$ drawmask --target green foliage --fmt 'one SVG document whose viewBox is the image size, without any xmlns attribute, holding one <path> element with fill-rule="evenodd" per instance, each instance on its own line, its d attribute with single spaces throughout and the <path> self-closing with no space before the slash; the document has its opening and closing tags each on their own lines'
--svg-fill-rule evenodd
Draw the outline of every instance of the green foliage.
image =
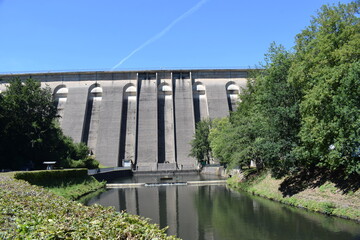
<svg viewBox="0 0 360 240">
<path fill-rule="evenodd" d="M 15 79 L 8 87 L 7 91 L 4 92 L 1 100 L 2 110 L 1 108 L 0 121 L 3 123 L 0 136 L 0 156 L 2 168 L 9 168 L 18 169 L 26 165 L 30 165 L 28 160 L 34 158 L 38 150 L 47 138 L 52 135 L 55 130 L 51 121 L 56 118 L 56 109 L 53 104 L 51 94 L 49 88 L 41 88 L 39 82 L 29 79 L 22 83 L 19 79 Z M 33 164 L 40 165 L 40 162 L 34 160 Z"/>
<path fill-rule="evenodd" d="M 298 144 L 298 140 L 297 136 L 300 126 L 299 103 L 301 98 L 300 89 L 288 82 L 288 73 L 293 59 L 293 55 L 285 50 L 282 46 L 278 46 L 272 44 L 266 57 L 266 63 L 260 71 L 255 72 L 253 77 L 255 78 L 253 97 L 252 121 L 256 121 L 254 131 L 254 141 L 250 143 L 256 151 L 255 159 L 259 157 L 266 167 L 271 168 L 274 175 L 281 176 L 290 171 L 294 166 L 292 151 L 293 147 Z M 241 118 L 242 112 L 238 111 L 239 117 Z M 249 104 L 245 101 L 244 104 Z"/>
<path fill-rule="evenodd" d="M 78 178 L 68 179 L 62 182 L 58 182 L 55 186 L 54 184 L 50 185 L 45 184 L 44 187 L 50 191 L 60 196 L 62 196 L 68 199 L 73 200 L 77 200 L 89 194 L 94 192 L 98 192 L 100 190 L 105 191 L 106 182 L 101 182 L 97 181 L 94 177 L 90 176 L 87 176 L 83 178 Z"/>
<path fill-rule="evenodd" d="M 333 171 L 342 170 L 347 174 L 360 174 L 360 157 L 358 153 L 360 144 L 360 65 L 360 20 L 358 16 L 359 12 L 360 1 L 340 5 L 336 6 L 323 6 L 318 14 L 309 27 L 297 36 L 296 53 L 289 78 L 294 84 L 303 86 L 304 98 L 300 105 L 302 125 L 299 135 L 303 144 L 295 149 L 298 157 L 309 165 L 316 165 L 328 168 Z"/>
<path fill-rule="evenodd" d="M 360 22 L 359 13 L 360 1 L 334 6 L 324 5 L 312 21 L 311 25 L 296 36 L 296 45 L 293 53 L 288 52 L 281 46 L 271 45 L 269 51 L 265 56 L 265 62 L 260 69 L 252 71 L 246 89 L 241 92 L 237 110 L 231 114 L 229 120 L 222 120 L 214 125 L 210 133 L 210 144 L 214 157 L 231 167 L 248 165 L 251 160 L 255 162 L 257 167 L 270 169 L 274 176 L 279 177 L 296 172 L 301 169 L 311 169 L 318 167 L 345 175 L 352 178 L 360 173 Z"/>
<path fill-rule="evenodd" d="M 99 182 L 94 178 L 92 176 L 88 176 L 87 169 L 67 169 L 65 170 L 53 170 L 35 171 L 17 172 L 13 175 L 15 179 L 24 180 L 31 184 L 44 187 L 55 193 L 68 199 L 75 200 L 90 192 L 92 192 L 104 187 L 106 182 Z"/>
<path fill-rule="evenodd" d="M 0 176 L 0 237 L 3 239 L 176 239 L 175 237 L 167 236 L 164 229 L 160 230 L 158 225 L 151 224 L 144 218 L 123 212 L 121 213 L 117 212 L 112 208 L 108 208 L 97 205 L 87 207 L 81 204 L 56 195 L 40 187 L 30 185 L 26 182 Z"/>
<path fill-rule="evenodd" d="M 266 57 L 266 62 L 262 70 L 252 71 L 252 78 L 248 80 L 247 88 L 243 90 L 240 96 L 241 101 L 238 105 L 237 111 L 232 114 L 229 120 L 222 120 L 218 123 L 214 125 L 210 135 L 211 147 L 213 149 L 214 157 L 223 162 L 229 163 L 230 167 L 241 166 L 249 166 L 251 161 L 254 161 L 259 169 L 266 167 L 273 169 L 273 172 L 280 175 L 294 166 L 291 152 L 293 147 L 298 143 L 297 134 L 299 130 L 299 110 L 298 112 L 299 93 L 295 87 L 287 81 L 288 72 L 291 63 L 292 55 L 284 50 L 283 47 L 272 44 Z"/>
<path fill-rule="evenodd" d="M 233 136 L 231 135 L 233 132 L 232 126 L 230 123 L 228 118 L 223 118 L 221 119 L 215 119 L 212 124 L 212 129 L 211 127 L 208 139 L 209 138 L 210 145 L 212 152 L 213 157 L 223 164 L 228 164 L 230 163 L 231 155 L 234 151 L 234 148 L 236 148 L 236 145 L 231 141 Z"/>
<path fill-rule="evenodd" d="M 204 163 L 209 163 L 211 155 L 211 151 L 209 139 L 208 139 L 210 132 L 211 124 L 211 120 L 207 119 L 206 119 L 199 121 L 196 125 L 196 129 L 194 138 L 191 142 L 191 150 L 189 156 L 195 157 L 199 162 Z"/>
<path fill-rule="evenodd" d="M 34 171 L 16 172 L 14 176 L 15 179 L 24 180 L 32 184 L 44 186 L 46 184 L 57 184 L 58 182 L 62 182 L 69 181 L 69 179 L 80 178 L 86 178 L 88 175 L 87 169 L 67 169 L 65 170 L 52 170 Z"/>
<path fill-rule="evenodd" d="M 13 80 L 9 85 L 7 91 L 0 94 L 0 169 L 11 169 L 15 170 L 22 169 L 40 169 L 45 167 L 43 161 L 57 161 L 57 166 L 64 167 L 81 167 L 94 168 L 98 167 L 98 162 L 94 159 L 88 156 L 89 151 L 86 145 L 82 143 L 74 143 L 71 138 L 64 136 L 56 121 L 57 117 L 57 110 L 53 103 L 50 89 L 41 87 L 40 83 L 30 78 L 23 82 L 18 79 Z"/>
</svg>

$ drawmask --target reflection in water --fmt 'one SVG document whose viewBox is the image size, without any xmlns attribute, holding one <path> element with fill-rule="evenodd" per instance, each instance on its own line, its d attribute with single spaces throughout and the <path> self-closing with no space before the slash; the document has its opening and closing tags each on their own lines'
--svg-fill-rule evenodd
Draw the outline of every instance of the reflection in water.
<svg viewBox="0 0 360 240">
<path fill-rule="evenodd" d="M 102 193 L 88 202 L 88 204 L 97 203 L 106 206 L 114 206 L 117 211 L 125 210 L 131 213 L 141 215 L 151 219 L 162 227 L 169 226 L 168 234 L 176 235 L 184 239 L 214 240 L 239 239 L 283 240 L 294 239 L 325 239 L 329 240 L 354 239 L 360 239 L 360 229 L 358 224 L 341 219 L 329 217 L 286 206 L 264 199 L 233 192 L 223 186 L 162 186 L 158 187 L 150 187 L 119 189 L 112 189 Z"/>
</svg>

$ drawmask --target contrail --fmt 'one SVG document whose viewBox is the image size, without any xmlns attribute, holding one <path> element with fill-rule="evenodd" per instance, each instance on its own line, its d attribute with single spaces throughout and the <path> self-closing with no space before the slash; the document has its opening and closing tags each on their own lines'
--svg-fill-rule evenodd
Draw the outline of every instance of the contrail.
<svg viewBox="0 0 360 240">
<path fill-rule="evenodd" d="M 204 4 L 209 0 L 202 0 L 199 2 L 194 6 L 186 12 L 172 22 L 160 32 L 145 42 L 120 61 L 120 62 L 113 67 L 112 68 L 111 70 L 113 70 L 120 66 L 122 64 L 137 52 L 139 51 L 148 45 L 162 37 L 164 35 L 180 21 L 188 16 L 192 14 L 196 11 Z"/>
</svg>

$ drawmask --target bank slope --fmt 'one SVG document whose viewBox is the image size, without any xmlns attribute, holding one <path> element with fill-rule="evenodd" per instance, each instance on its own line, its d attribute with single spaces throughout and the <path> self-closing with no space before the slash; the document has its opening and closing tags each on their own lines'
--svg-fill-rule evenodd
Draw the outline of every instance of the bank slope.
<svg viewBox="0 0 360 240">
<path fill-rule="evenodd" d="M 284 181 L 284 179 L 273 179 L 269 173 L 263 173 L 259 175 L 251 177 L 244 181 L 237 177 L 233 177 L 228 180 L 228 185 L 235 190 L 241 190 L 276 201 L 289 205 L 306 209 L 312 211 L 354 220 L 360 223 L 360 191 L 344 193 L 336 187 L 334 183 L 327 181 L 320 185 L 321 186 L 307 188 L 302 191 L 290 196 L 286 195 L 280 190 L 282 186 L 281 185 Z"/>
</svg>

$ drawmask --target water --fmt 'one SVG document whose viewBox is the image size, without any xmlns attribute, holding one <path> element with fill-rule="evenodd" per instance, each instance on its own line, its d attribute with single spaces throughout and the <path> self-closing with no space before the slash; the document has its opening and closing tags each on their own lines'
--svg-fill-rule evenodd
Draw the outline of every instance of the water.
<svg viewBox="0 0 360 240">
<path fill-rule="evenodd" d="M 166 186 L 157 186 L 116 189 L 110 189 L 91 199 L 87 204 L 97 203 L 106 206 L 114 206 L 117 211 L 125 210 L 130 213 L 141 215 L 151 219 L 152 223 L 157 223 L 162 227 L 169 226 L 167 233 L 188 240 L 196 239 L 203 240 L 231 240 L 235 239 L 248 240 L 260 239 L 265 240 L 294 240 L 323 239 L 330 240 L 355 239 L 360 240 L 360 225 L 350 221 L 338 218 L 330 217 L 320 214 L 308 212 L 304 210 L 287 206 L 262 198 L 251 196 L 246 193 L 234 192 L 224 186 L 219 185 L 197 186 L 176 185 L 170 184 Z M 177 181 L 182 182 L 192 180 L 201 180 L 202 177 L 180 176 L 170 179 L 162 180 L 155 176 L 122 179 L 122 182 L 136 182 Z"/>
</svg>

